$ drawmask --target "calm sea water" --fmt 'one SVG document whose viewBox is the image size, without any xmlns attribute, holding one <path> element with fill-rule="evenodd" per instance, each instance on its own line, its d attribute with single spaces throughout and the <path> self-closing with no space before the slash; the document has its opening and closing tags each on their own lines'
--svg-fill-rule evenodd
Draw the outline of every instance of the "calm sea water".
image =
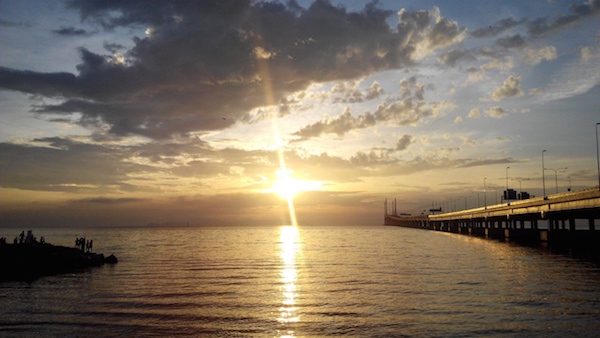
<svg viewBox="0 0 600 338">
<path fill-rule="evenodd" d="M 94 238 L 94 251 L 118 256 L 120 263 L 80 272 L 42 278 L 33 282 L 0 282 L 0 337 L 162 337 L 181 336 L 204 337 L 378 337 L 569 336 L 588 337 L 600 335 L 600 267 L 594 263 L 524 247 L 465 236 L 396 227 L 311 227 L 232 227 L 153 229 L 34 229 L 34 234 L 50 243 L 73 246 L 76 237 Z M 0 229 L 0 235 L 12 239 L 21 229 Z"/>
</svg>

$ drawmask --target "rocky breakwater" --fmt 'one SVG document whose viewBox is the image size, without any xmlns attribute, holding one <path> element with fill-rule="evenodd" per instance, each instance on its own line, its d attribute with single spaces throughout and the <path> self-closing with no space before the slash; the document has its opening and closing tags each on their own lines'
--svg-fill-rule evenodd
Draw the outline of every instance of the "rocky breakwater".
<svg viewBox="0 0 600 338">
<path fill-rule="evenodd" d="M 15 238 L 15 244 L 7 244 L 5 240 L 0 241 L 0 280 L 34 280 L 43 276 L 65 273 L 87 268 L 101 266 L 105 264 L 114 264 L 118 262 L 117 258 L 113 255 L 106 257 L 104 255 L 91 252 L 86 252 L 80 248 L 72 248 L 34 241 L 17 241 Z"/>
</svg>

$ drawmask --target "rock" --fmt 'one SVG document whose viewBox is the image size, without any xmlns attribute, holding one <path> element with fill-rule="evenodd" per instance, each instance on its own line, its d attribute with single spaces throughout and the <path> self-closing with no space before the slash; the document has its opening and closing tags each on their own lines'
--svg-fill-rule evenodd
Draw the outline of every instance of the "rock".
<svg viewBox="0 0 600 338">
<path fill-rule="evenodd" d="M 79 249 L 53 245 L 44 243 L 28 243 L 24 244 L 8 244 L 0 246 L 0 280 L 34 280 L 42 276 L 52 275 L 62 273 L 69 272 L 81 269 L 103 265 L 106 260 L 102 254 L 89 253 L 85 253 Z M 116 264 L 116 257 L 112 255 Z"/>
<path fill-rule="evenodd" d="M 114 254 L 111 254 L 111 255 L 105 258 L 104 261 L 105 263 L 110 264 L 115 264 L 119 261 L 118 260 Z"/>
</svg>

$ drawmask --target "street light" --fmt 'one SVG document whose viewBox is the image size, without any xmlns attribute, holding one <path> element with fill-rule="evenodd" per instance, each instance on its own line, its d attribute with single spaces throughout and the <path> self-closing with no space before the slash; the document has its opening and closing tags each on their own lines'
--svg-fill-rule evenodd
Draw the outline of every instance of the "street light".
<svg viewBox="0 0 600 338">
<path fill-rule="evenodd" d="M 600 154 L 598 142 L 598 126 L 600 125 L 600 121 L 599 123 L 596 123 L 596 137 L 597 153 L 597 157 L 598 175 L 598 187 L 600 191 Z"/>
<path fill-rule="evenodd" d="M 528 180 L 530 179 L 518 178 L 514 178 L 511 180 L 517 180 L 519 183 L 519 191 L 520 197 L 519 199 L 523 200 L 522 195 L 522 181 L 524 180 Z"/>
<path fill-rule="evenodd" d="M 555 179 L 556 189 L 556 193 L 558 193 L 558 188 L 557 177 L 557 173 L 560 171 L 569 169 L 566 167 L 562 168 L 560 168 L 556 169 L 548 168 L 545 170 L 553 170 L 555 173 Z"/>
<path fill-rule="evenodd" d="M 511 167 L 506 167 L 506 196 L 507 204 L 510 205 L 510 201 L 508 189 L 508 169 Z"/>
<path fill-rule="evenodd" d="M 473 194 L 477 194 L 477 207 L 480 207 L 480 192 L 475 191 L 471 192 Z"/>
<path fill-rule="evenodd" d="M 487 177 L 485 177 L 483 182 L 484 184 L 484 209 L 487 209 L 486 192 L 486 181 Z"/>
<path fill-rule="evenodd" d="M 544 154 L 546 151 L 547 150 L 543 150 L 542 153 L 542 163 L 543 185 L 543 195 L 544 199 L 546 198 L 545 183 L 545 171 L 544 158 Z"/>
</svg>

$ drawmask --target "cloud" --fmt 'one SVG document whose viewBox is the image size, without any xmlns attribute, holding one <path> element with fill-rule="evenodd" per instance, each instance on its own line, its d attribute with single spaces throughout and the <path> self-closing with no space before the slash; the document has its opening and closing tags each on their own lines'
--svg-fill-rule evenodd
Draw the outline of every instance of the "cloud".
<svg viewBox="0 0 600 338">
<path fill-rule="evenodd" d="M 336 83 L 332 88 L 329 94 L 333 99 L 333 103 L 357 103 L 372 100 L 380 97 L 384 92 L 380 84 L 376 81 L 373 82 L 370 87 L 363 91 L 358 88 L 361 82 L 362 81 L 345 81 Z"/>
<path fill-rule="evenodd" d="M 61 36 L 71 37 L 72 36 L 89 36 L 92 34 L 83 29 L 78 29 L 74 27 L 62 27 L 62 28 L 55 30 L 51 31 L 54 33 Z"/>
<path fill-rule="evenodd" d="M 505 71 L 513 69 L 514 65 L 512 56 L 509 56 L 498 59 L 488 62 L 481 66 L 482 69 L 486 70 L 490 70 L 495 69 Z"/>
<path fill-rule="evenodd" d="M 370 87 L 365 95 L 365 99 L 368 100 L 372 100 L 380 97 L 384 92 L 380 85 L 377 81 L 374 81 Z"/>
<path fill-rule="evenodd" d="M 73 1 L 68 1 L 68 8 L 78 10 L 84 23 L 91 23 L 106 29 L 148 27 L 151 34 L 133 38 L 133 48 L 104 56 L 84 48 L 79 49 L 81 62 L 77 67 L 78 73 L 46 73 L 0 68 L 0 88 L 54 98 L 53 103 L 42 103 L 34 109 L 39 114 L 55 114 L 81 116 L 79 124 L 96 131 L 105 130 L 119 136 L 135 134 L 155 139 L 163 139 L 182 134 L 223 129 L 245 119 L 252 109 L 275 104 L 292 93 L 305 89 L 312 84 L 359 79 L 378 71 L 403 68 L 438 49 L 459 42 L 465 29 L 441 16 L 438 8 L 413 12 L 402 9 L 398 14 L 396 28 L 390 25 L 394 12 L 378 8 L 375 3 L 368 3 L 362 11 L 352 12 L 323 0 L 313 1 L 307 9 L 292 1 L 286 5 L 277 2 L 224 1 L 180 2 L 154 2 L 152 6 L 138 2 Z M 380 93 L 375 85 L 366 93 L 365 98 L 376 98 Z M 62 34 L 78 34 L 83 32 L 68 28 Z"/>
<path fill-rule="evenodd" d="M 18 22 L 7 20 L 0 18 L 0 27 L 31 27 L 31 24 L 22 22 Z"/>
<path fill-rule="evenodd" d="M 399 138 L 399 139 L 396 144 L 395 149 L 397 151 L 402 151 L 407 149 L 411 144 L 415 142 L 414 138 L 411 136 L 406 134 Z"/>
<path fill-rule="evenodd" d="M 420 59 L 437 49 L 442 48 L 461 41 L 464 37 L 465 28 L 459 28 L 458 24 L 445 18 L 441 17 L 439 7 L 434 7 L 429 11 L 421 10 L 414 12 L 410 12 L 405 9 L 400 10 L 398 13 L 399 20 L 398 29 L 399 33 L 405 37 L 415 49 L 413 54 L 416 59 Z"/>
<path fill-rule="evenodd" d="M 480 115 L 480 110 L 478 108 L 474 108 L 470 110 L 468 114 L 468 118 L 474 119 L 479 118 L 480 118 L 481 114 Z"/>
<path fill-rule="evenodd" d="M 487 27 L 480 28 L 470 33 L 470 35 L 477 38 L 481 38 L 492 37 L 497 35 L 509 29 L 524 23 L 527 19 L 516 20 L 513 18 L 509 17 L 500 20 L 493 24 Z"/>
<path fill-rule="evenodd" d="M 552 46 L 545 46 L 537 49 L 529 48 L 524 50 L 522 57 L 524 61 L 532 65 L 536 65 L 540 63 L 545 60 L 548 61 L 556 59 L 557 55 L 556 47 Z"/>
<path fill-rule="evenodd" d="M 445 66 L 454 67 L 457 63 L 462 62 L 473 62 L 477 60 L 473 53 L 469 51 L 461 50 L 455 50 L 453 49 L 446 53 L 441 55 L 438 59 L 438 63 Z"/>
<path fill-rule="evenodd" d="M 374 114 L 369 113 L 356 117 L 351 115 L 350 108 L 346 107 L 343 113 L 339 116 L 333 119 L 327 118 L 323 120 L 307 126 L 291 135 L 300 136 L 303 141 L 313 137 L 317 137 L 323 134 L 332 133 L 341 136 L 354 129 L 361 129 L 373 126 L 376 124 L 376 118 Z"/>
<path fill-rule="evenodd" d="M 489 109 L 485 110 L 485 114 L 493 118 L 495 118 L 499 119 L 507 115 L 508 113 L 507 111 L 502 108 L 498 106 L 493 106 L 495 107 L 490 107 Z"/>
<path fill-rule="evenodd" d="M 531 88 L 529 91 L 529 95 L 536 96 L 538 96 L 544 94 L 544 89 L 540 88 Z"/>
<path fill-rule="evenodd" d="M 117 189 L 127 190 L 129 186 L 125 183 L 128 173 L 140 169 L 138 165 L 122 163 L 121 154 L 103 146 L 76 143 L 62 139 L 54 138 L 50 139 L 37 140 L 49 145 L 19 145 L 7 143 L 0 143 L 0 156 L 3 160 L 0 164 L 0 170 L 3 176 L 1 186 L 7 188 L 13 188 L 29 190 L 63 191 L 93 190 L 108 192 Z"/>
<path fill-rule="evenodd" d="M 297 141 L 301 141 L 320 136 L 324 134 L 334 134 L 342 136 L 353 130 L 366 128 L 374 126 L 379 122 L 393 121 L 396 125 L 413 125 L 417 123 L 422 119 L 426 117 L 433 116 L 442 110 L 453 109 L 453 105 L 447 102 L 435 103 L 429 103 L 425 101 L 425 84 L 421 83 L 414 76 L 409 78 L 404 78 L 399 82 L 401 98 L 397 100 L 383 103 L 378 106 L 375 112 L 367 112 L 358 116 L 353 116 L 350 111 L 350 108 L 346 107 L 341 115 L 334 118 L 326 118 L 318 122 L 308 125 L 293 133 L 292 135 L 301 137 Z M 347 86 L 339 82 L 331 91 L 337 93 L 341 92 L 347 93 Z M 380 90 L 378 84 L 371 86 L 370 91 Z"/>
<path fill-rule="evenodd" d="M 474 83 L 481 81 L 485 79 L 485 75 L 484 71 L 478 68 L 474 67 L 470 67 L 467 69 L 468 77 L 465 83 L 465 84 Z"/>
<path fill-rule="evenodd" d="M 464 144 L 471 146 L 476 146 L 477 144 L 477 142 L 476 142 L 469 137 L 465 135 L 460 136 L 460 137 Z"/>
<path fill-rule="evenodd" d="M 584 63 L 586 63 L 591 60 L 599 57 L 598 52 L 598 47 L 590 47 L 586 46 L 581 48 L 581 58 Z"/>
<path fill-rule="evenodd" d="M 137 198 L 118 198 L 98 197 L 88 198 L 80 199 L 72 201 L 73 203 L 92 204 L 123 204 L 136 203 L 145 202 L 149 199 Z"/>
<path fill-rule="evenodd" d="M 574 60 L 559 72 L 544 89 L 544 95 L 540 96 L 540 100 L 557 100 L 572 97 L 586 93 L 591 89 L 600 84 L 600 72 L 596 71 L 600 68 L 600 58 L 592 58 L 585 60 L 579 58 Z"/>
<path fill-rule="evenodd" d="M 560 30 L 567 26 L 575 23 L 585 18 L 593 16 L 600 12 L 600 0 L 589 0 L 582 4 L 572 4 L 570 8 L 572 13 L 565 15 L 558 15 L 550 21 L 548 18 L 541 18 L 528 22 L 528 31 L 533 36 L 540 36 L 550 32 Z"/>
<path fill-rule="evenodd" d="M 506 79 L 501 87 L 497 87 L 492 94 L 492 100 L 499 101 L 505 98 L 524 95 L 522 89 L 521 91 L 520 85 L 521 77 L 515 77 L 511 75 Z"/>
<path fill-rule="evenodd" d="M 526 45 L 526 41 L 525 40 L 521 35 L 517 34 L 512 36 L 498 39 L 496 42 L 496 44 L 502 47 L 507 49 L 514 48 L 518 48 L 522 47 Z"/>
</svg>

